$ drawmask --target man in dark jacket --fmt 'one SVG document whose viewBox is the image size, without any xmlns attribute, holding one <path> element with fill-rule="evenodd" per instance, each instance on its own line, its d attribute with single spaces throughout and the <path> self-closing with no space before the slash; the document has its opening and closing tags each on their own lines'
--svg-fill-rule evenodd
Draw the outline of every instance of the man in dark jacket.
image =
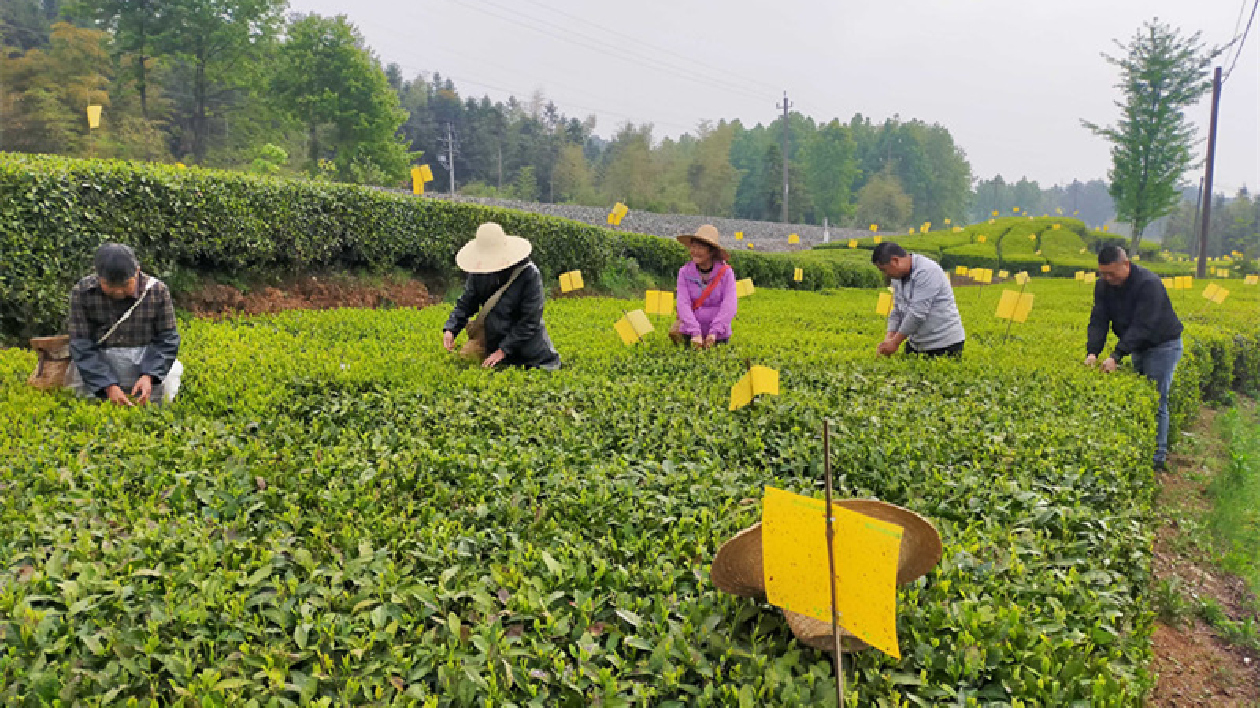
<svg viewBox="0 0 1260 708">
<path fill-rule="evenodd" d="M 533 246 L 523 238 L 507 235 L 498 224 L 488 223 L 479 227 L 475 238 L 462 248 L 455 258 L 459 267 L 468 273 L 464 290 L 443 328 L 443 346 L 449 351 L 454 351 L 455 338 L 469 323 L 470 318 L 480 311 L 478 319 L 484 327 L 483 366 L 489 368 L 500 364 L 552 370 L 560 368 L 560 358 L 549 337 L 543 318 L 545 293 L 539 269 L 529 258 Z"/>
<path fill-rule="evenodd" d="M 70 293 L 69 315 L 70 351 L 73 364 L 67 384 L 82 396 L 97 396 L 121 406 L 143 405 L 151 400 L 160 403 L 173 399 L 178 389 L 183 366 L 176 359 L 180 345 L 172 299 L 167 286 L 159 280 L 142 272 L 131 248 L 122 244 L 106 243 L 98 248 L 94 258 L 95 274 L 82 278 Z"/>
<path fill-rule="evenodd" d="M 1089 322 L 1086 364 L 1094 366 L 1106 343 L 1109 328 L 1115 332 L 1118 340 L 1110 355 L 1102 363 L 1103 372 L 1112 373 L 1125 356 L 1132 355 L 1135 370 L 1154 381 L 1159 391 L 1157 446 L 1153 464 L 1158 471 L 1166 469 L 1167 439 L 1169 422 L 1168 397 L 1175 370 L 1183 351 L 1181 337 L 1183 327 L 1174 311 L 1161 279 L 1151 271 L 1131 263 L 1124 249 L 1117 246 L 1107 246 L 1100 250 L 1098 257 L 1100 278 L 1095 285 L 1094 303 Z"/>
</svg>

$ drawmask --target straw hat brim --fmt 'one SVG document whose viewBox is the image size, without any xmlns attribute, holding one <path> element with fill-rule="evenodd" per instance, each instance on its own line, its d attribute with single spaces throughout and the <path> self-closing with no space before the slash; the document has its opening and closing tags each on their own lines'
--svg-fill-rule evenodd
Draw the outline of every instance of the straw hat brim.
<svg viewBox="0 0 1260 708">
<path fill-rule="evenodd" d="M 834 648 L 832 637 L 832 626 L 826 622 L 790 611 L 784 610 L 787 623 L 797 640 L 809 646 L 819 650 L 831 652 Z M 870 647 L 867 643 L 841 627 L 840 630 L 842 651 L 849 652 L 860 651 Z"/>
<path fill-rule="evenodd" d="M 481 239 L 474 239 L 465 244 L 456 255 L 456 262 L 459 268 L 465 272 L 478 274 L 498 272 L 519 263 L 532 253 L 532 244 L 527 240 L 518 236 L 506 235 L 503 242 L 493 247 L 486 247 L 486 243 Z"/>
<path fill-rule="evenodd" d="M 940 560 L 943 550 L 938 531 L 927 519 L 911 511 L 888 503 L 871 500 L 841 500 L 834 503 L 845 508 L 900 526 L 903 530 L 896 582 L 900 586 L 913 581 L 929 572 Z M 761 538 L 761 524 L 757 523 L 728 540 L 719 550 L 714 559 L 710 573 L 711 582 L 721 590 L 742 597 L 761 597 L 765 595 L 764 572 Z"/>
<path fill-rule="evenodd" d="M 688 246 L 692 240 L 704 243 L 716 249 L 719 259 L 723 261 L 730 261 L 729 254 L 726 249 L 719 244 L 707 239 L 691 234 L 684 234 L 676 237 L 676 240 L 684 246 Z"/>
</svg>

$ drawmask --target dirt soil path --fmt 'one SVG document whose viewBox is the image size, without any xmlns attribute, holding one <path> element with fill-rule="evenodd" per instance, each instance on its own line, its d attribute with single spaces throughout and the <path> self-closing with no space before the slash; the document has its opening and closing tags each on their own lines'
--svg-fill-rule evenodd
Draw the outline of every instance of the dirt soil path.
<svg viewBox="0 0 1260 708">
<path fill-rule="evenodd" d="M 1180 590 L 1195 607 L 1204 599 L 1213 598 L 1234 621 L 1255 616 L 1256 601 L 1242 580 L 1206 563 L 1205 539 L 1195 537 L 1208 531 L 1184 520 L 1208 513 L 1211 501 L 1207 489 L 1212 473 L 1229 454 L 1214 427 L 1216 411 L 1205 408 L 1192 431 L 1200 449 L 1170 456 L 1170 472 L 1158 474 L 1160 492 L 1157 507 L 1165 511 L 1155 542 L 1154 574 L 1157 583 L 1165 580 L 1180 584 Z M 1193 612 L 1174 627 L 1159 621 L 1153 639 L 1154 660 L 1152 668 L 1159 678 L 1146 703 L 1154 708 L 1200 706 L 1253 708 L 1260 705 L 1260 653 L 1225 642 L 1218 631 Z"/>
<path fill-rule="evenodd" d="M 273 286 L 251 288 L 244 292 L 234 286 L 217 283 L 204 283 L 187 293 L 177 296 L 177 304 L 200 317 L 217 317 L 271 313 L 292 309 L 326 309 L 346 307 L 363 308 L 392 307 L 426 307 L 438 301 L 420 280 L 399 277 L 377 278 L 361 278 L 338 275 L 324 276 L 304 276 L 288 280 Z"/>
</svg>

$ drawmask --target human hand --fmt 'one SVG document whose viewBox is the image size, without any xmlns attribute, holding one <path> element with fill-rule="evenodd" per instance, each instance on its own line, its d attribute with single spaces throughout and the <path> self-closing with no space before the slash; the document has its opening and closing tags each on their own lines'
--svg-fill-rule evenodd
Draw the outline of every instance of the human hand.
<svg viewBox="0 0 1260 708">
<path fill-rule="evenodd" d="M 882 341 L 877 347 L 877 354 L 881 356 L 887 356 L 896 352 L 899 346 L 889 341 Z"/>
<path fill-rule="evenodd" d="M 1113 373 L 1117 368 L 1117 363 L 1113 357 L 1109 357 L 1102 363 L 1102 370 L 1106 373 Z"/>
<path fill-rule="evenodd" d="M 1083 363 L 1087 366 L 1094 366 L 1097 361 L 1097 357 L 1093 354 L 1088 354 Z"/>
<path fill-rule="evenodd" d="M 130 400 L 118 385 L 111 385 L 106 390 L 106 396 L 109 401 L 121 407 L 133 407 L 134 403 Z"/>
<path fill-rule="evenodd" d="M 450 331 L 443 331 L 442 346 L 449 352 L 453 352 L 455 347 L 455 335 Z"/>
<path fill-rule="evenodd" d="M 506 354 L 500 349 L 498 349 L 486 357 L 482 364 L 483 368 L 491 368 L 502 362 L 506 358 Z"/>
<path fill-rule="evenodd" d="M 131 390 L 130 395 L 135 398 L 135 403 L 139 405 L 146 405 L 150 400 L 153 387 L 153 380 L 152 376 L 146 374 L 139 377 Z"/>
<path fill-rule="evenodd" d="M 691 343 L 693 347 L 700 349 L 706 348 L 705 342 L 703 338 L 699 336 L 693 336 L 691 339 Z"/>
</svg>

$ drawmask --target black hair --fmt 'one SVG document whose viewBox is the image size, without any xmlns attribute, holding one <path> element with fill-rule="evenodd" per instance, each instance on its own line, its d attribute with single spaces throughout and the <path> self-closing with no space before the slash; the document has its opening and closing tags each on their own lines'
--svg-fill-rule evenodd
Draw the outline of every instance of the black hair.
<svg viewBox="0 0 1260 708">
<path fill-rule="evenodd" d="M 905 257 L 909 255 L 905 249 L 895 242 L 886 242 L 877 244 L 872 254 L 871 260 L 874 265 L 879 266 L 885 265 L 889 263 L 893 257 Z"/>
<path fill-rule="evenodd" d="M 1098 261 L 1099 265 L 1109 265 L 1127 260 L 1127 253 L 1122 247 L 1115 245 L 1107 245 L 1100 249 L 1098 253 Z"/>
<path fill-rule="evenodd" d="M 95 271 L 99 278 L 107 284 L 114 286 L 125 284 L 131 278 L 136 275 L 139 269 L 139 263 L 132 249 L 128 246 L 117 243 L 105 243 L 96 250 L 94 261 Z"/>
</svg>

